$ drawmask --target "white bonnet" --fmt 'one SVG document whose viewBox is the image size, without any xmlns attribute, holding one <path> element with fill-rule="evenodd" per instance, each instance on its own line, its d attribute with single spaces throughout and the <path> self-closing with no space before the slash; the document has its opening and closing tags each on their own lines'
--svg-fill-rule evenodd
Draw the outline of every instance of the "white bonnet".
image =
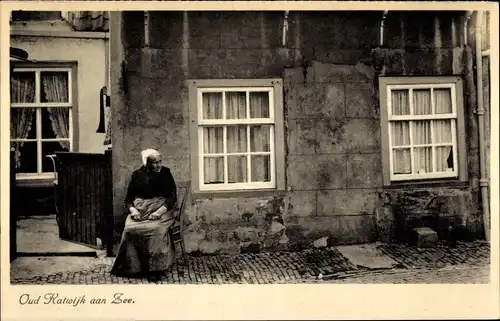
<svg viewBox="0 0 500 321">
<path fill-rule="evenodd" d="M 143 165 L 145 165 L 147 164 L 147 160 L 149 156 L 158 156 L 162 155 L 156 150 L 152 149 L 146 149 L 141 152 L 141 153 Z"/>
</svg>

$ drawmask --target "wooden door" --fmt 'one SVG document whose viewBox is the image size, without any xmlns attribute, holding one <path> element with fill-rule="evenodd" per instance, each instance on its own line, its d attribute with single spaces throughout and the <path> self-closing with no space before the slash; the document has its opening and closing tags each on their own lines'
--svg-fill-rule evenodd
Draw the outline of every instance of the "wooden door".
<svg viewBox="0 0 500 321">
<path fill-rule="evenodd" d="M 111 177 L 111 153 L 100 154 L 78 153 L 57 153 L 58 175 L 57 198 L 56 203 L 58 207 L 58 221 L 60 238 L 66 240 L 97 248 L 103 248 L 107 241 L 107 227 L 111 213 L 110 209 Z"/>
</svg>

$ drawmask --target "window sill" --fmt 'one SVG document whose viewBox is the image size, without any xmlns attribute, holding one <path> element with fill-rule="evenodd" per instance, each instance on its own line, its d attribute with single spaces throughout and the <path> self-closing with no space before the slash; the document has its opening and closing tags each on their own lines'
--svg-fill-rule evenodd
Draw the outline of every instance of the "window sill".
<svg viewBox="0 0 500 321">
<path fill-rule="evenodd" d="M 193 199 L 211 199 L 234 198 L 254 198 L 274 196 L 284 196 L 286 192 L 284 190 L 268 189 L 263 189 L 259 190 L 232 190 L 210 191 L 194 191 L 192 194 Z"/>
<path fill-rule="evenodd" d="M 433 180 L 405 181 L 391 182 L 391 185 L 384 186 L 385 189 L 395 189 L 393 190 L 401 189 L 424 188 L 435 188 L 444 187 L 465 188 L 469 188 L 469 182 L 467 181 L 444 179 L 439 180 Z"/>
<path fill-rule="evenodd" d="M 55 180 L 53 176 L 49 177 L 45 176 L 46 177 L 19 177 L 19 175 L 16 179 L 16 187 L 34 188 L 45 187 L 53 187 L 55 183 Z"/>
</svg>

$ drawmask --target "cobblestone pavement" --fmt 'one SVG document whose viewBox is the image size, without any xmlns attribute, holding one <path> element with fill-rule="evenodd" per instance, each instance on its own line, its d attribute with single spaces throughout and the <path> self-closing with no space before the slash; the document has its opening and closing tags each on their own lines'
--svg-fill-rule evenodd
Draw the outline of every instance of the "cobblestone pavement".
<svg viewBox="0 0 500 321">
<path fill-rule="evenodd" d="M 335 279 L 336 278 L 315 281 L 315 283 L 331 283 L 335 284 L 339 283 L 356 284 L 461 284 L 485 284 L 489 283 L 490 277 L 490 265 L 466 265 L 452 266 L 441 268 L 432 268 L 400 269 L 396 270 L 361 273 L 352 276 L 346 275 L 344 277 Z"/>
<path fill-rule="evenodd" d="M 489 244 L 474 242 L 476 243 L 460 244 L 452 248 L 443 246 L 433 249 L 419 249 L 401 245 L 382 245 L 380 248 L 400 264 L 399 269 L 378 271 L 360 269 L 353 265 L 334 248 L 307 250 L 299 252 L 289 252 L 246 254 L 231 256 L 212 256 L 190 257 L 188 266 L 175 264 L 170 271 L 166 272 L 157 283 L 168 284 L 235 284 L 304 283 L 317 282 L 319 274 L 333 283 L 451 283 L 473 283 L 478 279 L 472 278 L 478 270 L 483 277 L 488 268 Z M 147 279 L 125 278 L 109 275 L 114 258 L 103 258 L 101 264 L 80 271 L 11 279 L 11 284 L 140 284 L 149 283 Z M 407 277 L 394 277 L 398 273 L 407 273 Z"/>
<path fill-rule="evenodd" d="M 439 244 L 436 248 L 422 248 L 412 247 L 402 244 L 383 244 L 379 246 L 380 250 L 393 259 L 405 268 L 428 267 L 436 268 L 452 265 L 467 264 L 471 265 L 480 264 L 487 264 L 490 260 L 490 248 L 488 242 L 479 242 L 461 243 L 452 246 L 448 246 L 443 243 Z"/>
</svg>

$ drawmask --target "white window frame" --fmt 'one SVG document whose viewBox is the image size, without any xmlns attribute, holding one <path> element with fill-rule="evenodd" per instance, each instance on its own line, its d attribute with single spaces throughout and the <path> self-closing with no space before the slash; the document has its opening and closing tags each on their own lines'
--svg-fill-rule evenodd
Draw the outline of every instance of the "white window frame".
<svg viewBox="0 0 500 321">
<path fill-rule="evenodd" d="M 384 181 L 384 186 L 393 183 L 409 181 L 426 181 L 445 179 L 457 179 L 463 181 L 467 181 L 467 163 L 466 159 L 463 97 L 462 80 L 458 77 L 381 77 L 379 81 L 381 116 L 381 123 Z M 436 169 L 436 156 L 435 149 L 440 146 L 451 146 L 453 150 L 453 170 L 444 172 L 418 173 L 415 167 L 413 147 L 431 147 L 433 151 L 433 169 Z M 411 166 L 411 174 L 394 174 L 391 121 L 409 121 L 409 129 L 410 145 L 398 146 L 396 148 L 410 148 Z M 412 94 L 415 89 L 429 89 L 431 93 L 431 115 L 414 115 Z M 393 115 L 391 94 L 392 90 L 409 90 L 409 101 L 410 115 Z M 413 123 L 419 120 L 431 120 L 431 144 L 413 144 Z M 443 114 L 435 114 L 434 89 L 450 89 L 452 108 L 451 113 Z M 446 120 L 451 120 L 451 128 L 452 142 L 440 144 L 434 142 L 434 131 L 433 120 Z"/>
<path fill-rule="evenodd" d="M 19 67 L 15 67 L 13 70 L 14 73 L 23 72 L 31 72 L 35 73 L 35 103 L 10 103 L 11 108 L 36 108 L 36 139 L 28 139 L 10 138 L 10 142 L 37 142 L 37 173 L 16 173 L 16 180 L 21 181 L 27 181 L 35 179 L 40 180 L 54 179 L 56 173 L 52 172 L 42 172 L 42 165 L 43 162 L 41 150 L 42 151 L 42 142 L 51 142 L 68 141 L 70 146 L 69 152 L 72 152 L 74 148 L 74 139 L 73 116 L 74 108 L 73 85 L 73 68 L 65 67 L 41 67 L 37 68 Z M 68 103 L 44 103 L 40 102 L 41 92 L 41 72 L 68 72 Z M 41 108 L 68 108 L 69 114 L 69 138 L 41 138 L 42 134 L 41 121 Z"/>
<path fill-rule="evenodd" d="M 284 173 L 279 169 L 284 167 L 284 155 L 283 142 L 279 143 L 276 139 L 283 139 L 283 125 L 282 84 L 281 79 L 234 79 L 230 80 L 189 80 L 190 100 L 192 164 L 193 192 L 234 191 L 263 190 L 284 190 Z M 224 183 L 216 184 L 204 184 L 204 158 L 203 137 L 203 128 L 208 126 L 223 126 L 223 153 L 208 155 L 211 156 L 224 157 Z M 246 92 L 246 119 L 226 119 L 225 92 Z M 227 128 L 231 125 L 247 125 L 247 152 L 233 153 L 227 153 Z M 236 183 L 228 183 L 228 164 L 227 159 L 228 155 L 238 155 L 247 156 L 247 176 L 248 182 Z M 222 93 L 223 114 L 222 119 L 203 119 L 202 100 L 203 93 L 214 92 Z M 270 129 L 270 147 L 268 152 L 251 152 L 250 147 L 250 125 L 268 125 Z M 264 182 L 251 182 L 251 159 L 252 155 L 270 155 L 270 181 Z M 251 92 L 269 92 L 269 118 L 250 118 L 249 97 Z"/>
</svg>

